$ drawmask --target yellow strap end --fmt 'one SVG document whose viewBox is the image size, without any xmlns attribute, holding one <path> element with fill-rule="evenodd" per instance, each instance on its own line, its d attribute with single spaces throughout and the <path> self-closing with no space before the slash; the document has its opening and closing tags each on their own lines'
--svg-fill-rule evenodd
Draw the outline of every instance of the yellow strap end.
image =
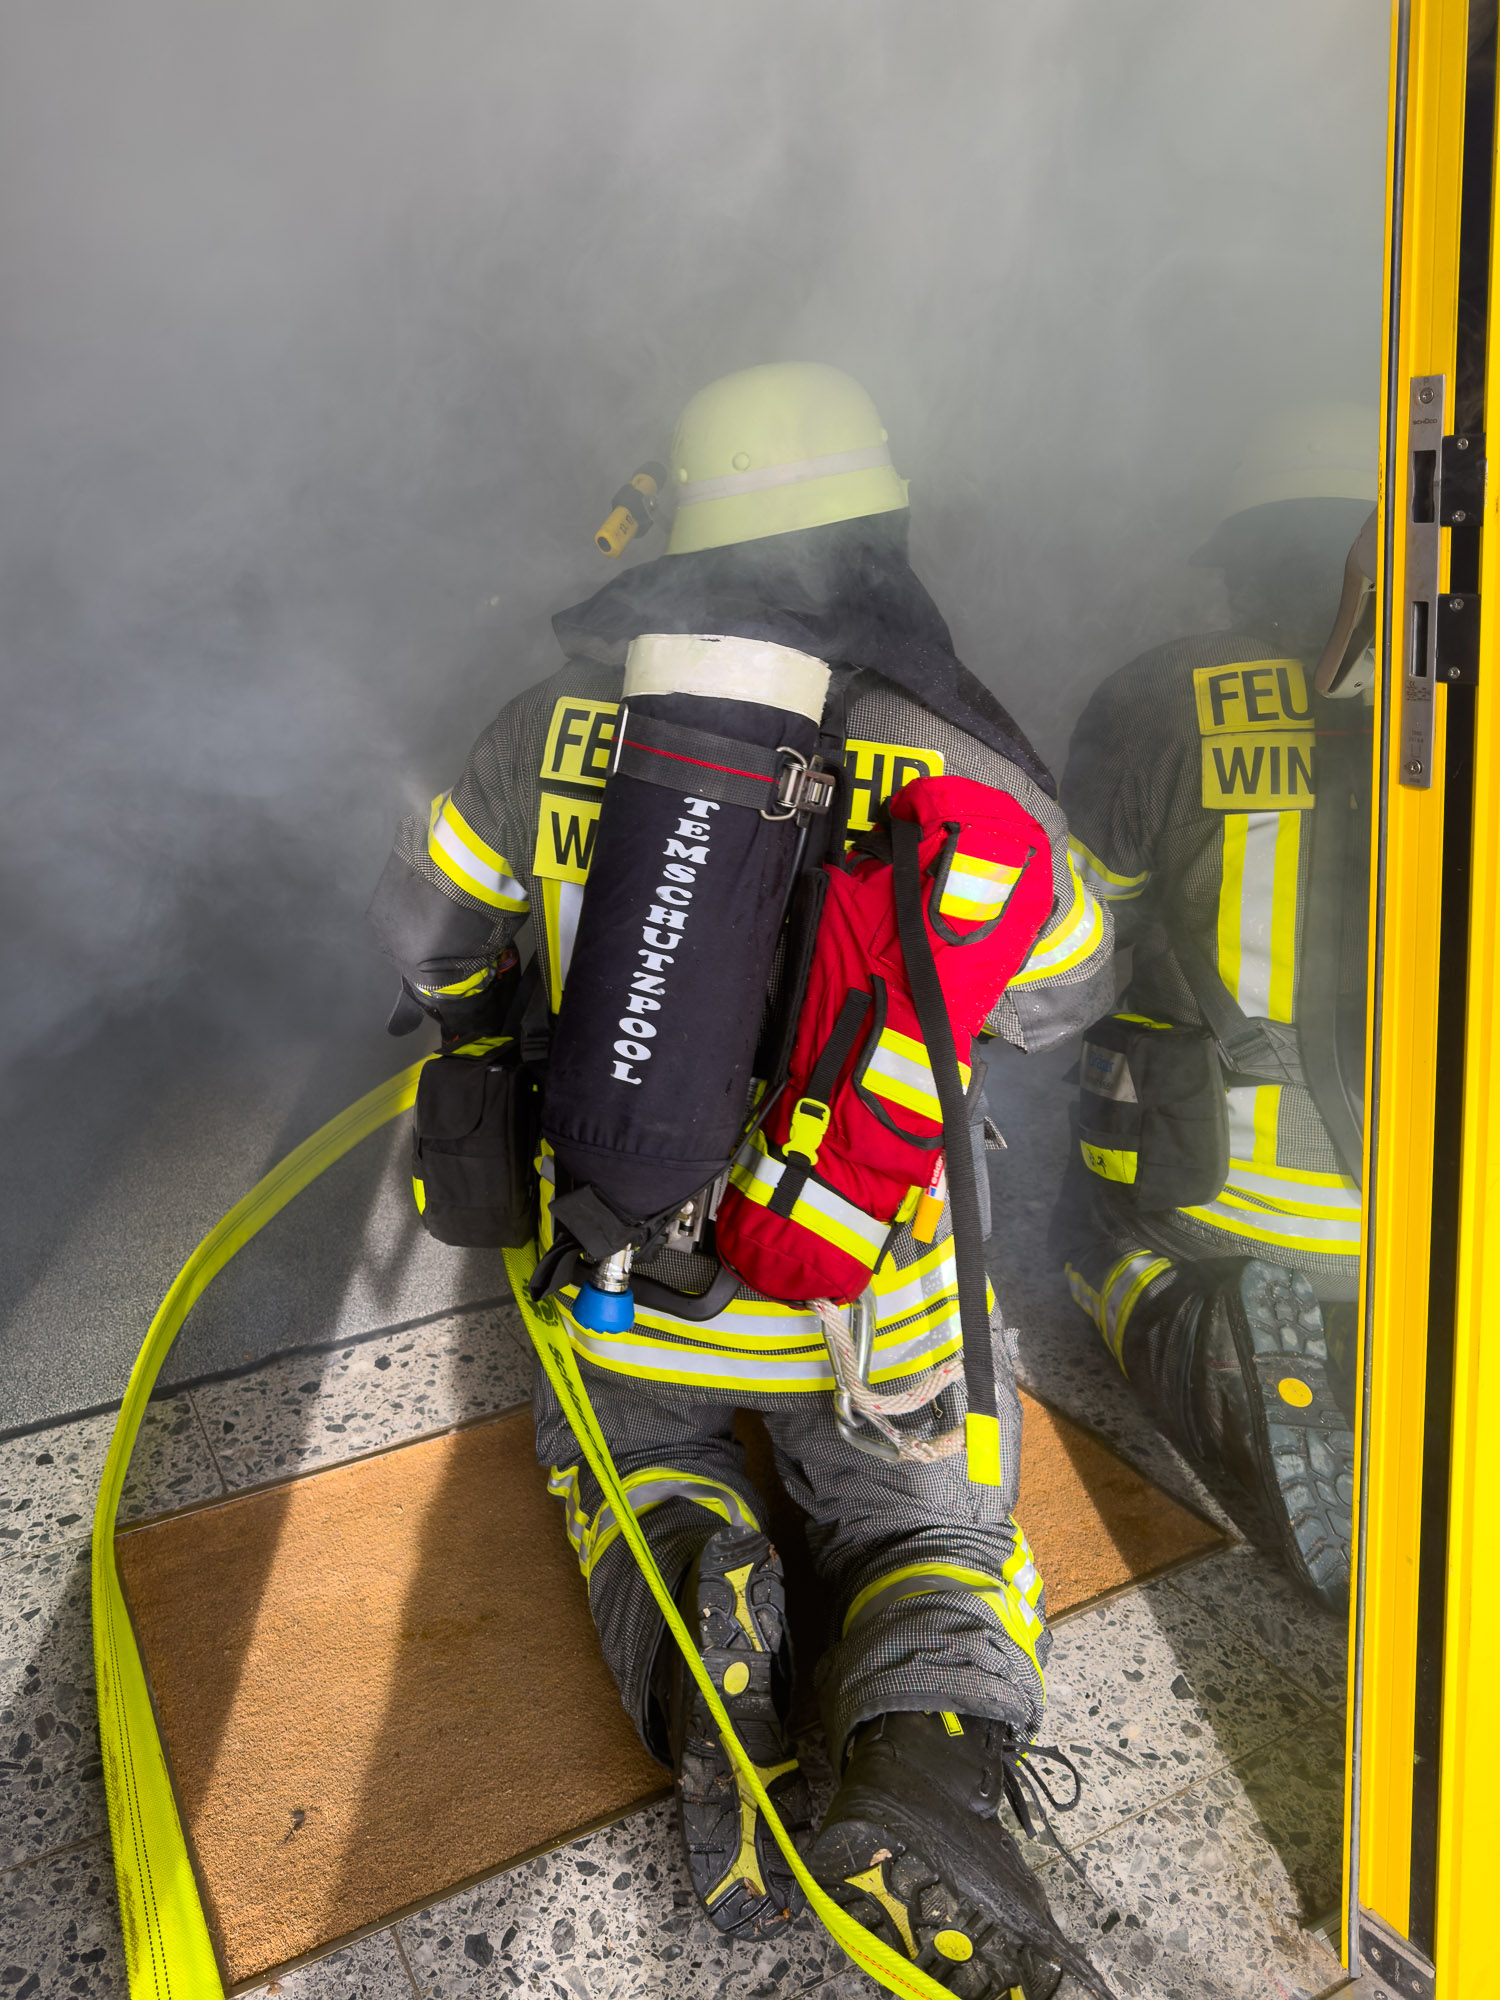
<svg viewBox="0 0 1500 2000">
<path fill-rule="evenodd" d="M 969 1478 L 971 1483 L 998 1487 L 1001 1483 L 999 1426 L 997 1417 L 969 1412 L 964 1423 Z"/>
</svg>

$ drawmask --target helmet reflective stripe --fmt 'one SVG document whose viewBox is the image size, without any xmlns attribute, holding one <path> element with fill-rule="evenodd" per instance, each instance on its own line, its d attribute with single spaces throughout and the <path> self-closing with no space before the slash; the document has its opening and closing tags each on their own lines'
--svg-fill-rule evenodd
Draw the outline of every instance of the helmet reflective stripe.
<svg viewBox="0 0 1500 2000">
<path fill-rule="evenodd" d="M 923 1043 L 888 1027 L 883 1030 L 860 1079 L 876 1095 L 937 1122 L 941 1122 L 942 1112 L 926 1047 Z M 971 1073 L 968 1065 L 959 1063 L 963 1084 L 967 1091 Z"/>
<path fill-rule="evenodd" d="M 667 552 L 675 555 L 767 537 L 906 508 L 907 489 L 892 465 L 886 435 L 871 399 L 858 383 L 839 370 L 817 364 L 772 364 L 744 370 L 706 386 L 684 408 L 672 442 L 670 476 L 677 503 Z"/>
<path fill-rule="evenodd" d="M 882 445 L 837 453 L 680 485 L 676 491 L 679 505 L 727 497 L 734 494 L 766 491 L 833 474 L 890 466 L 892 462 L 888 446 Z"/>
<path fill-rule="evenodd" d="M 441 793 L 432 801 L 429 814 L 428 854 L 435 867 L 463 889 L 491 907 L 522 914 L 530 907 L 527 892 L 512 872 L 510 863 L 476 834 L 452 802 L 451 793 Z"/>
<path fill-rule="evenodd" d="M 1074 890 L 1067 912 L 1054 919 L 1042 935 L 1039 945 L 1010 982 L 1012 989 L 1074 969 L 1085 962 L 1102 942 L 1104 924 L 1102 908 L 1080 876 L 1074 858 L 1069 854 L 1068 867 Z"/>
</svg>

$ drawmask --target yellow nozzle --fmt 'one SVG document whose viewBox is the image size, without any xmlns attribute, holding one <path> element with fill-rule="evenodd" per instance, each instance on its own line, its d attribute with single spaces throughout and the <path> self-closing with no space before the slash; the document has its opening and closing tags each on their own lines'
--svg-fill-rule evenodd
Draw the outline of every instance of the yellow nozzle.
<svg viewBox="0 0 1500 2000">
<path fill-rule="evenodd" d="M 639 469 L 616 495 L 612 511 L 595 536 L 596 545 L 610 558 L 617 558 L 637 533 L 652 526 L 654 517 L 653 503 L 665 482 L 665 468 L 652 464 Z"/>
</svg>

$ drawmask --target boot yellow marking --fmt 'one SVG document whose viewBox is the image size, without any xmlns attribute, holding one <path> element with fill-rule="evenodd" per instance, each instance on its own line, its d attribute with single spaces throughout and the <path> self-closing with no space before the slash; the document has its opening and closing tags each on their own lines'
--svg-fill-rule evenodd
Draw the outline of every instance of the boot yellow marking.
<svg viewBox="0 0 1500 2000">
<path fill-rule="evenodd" d="M 1313 1399 L 1313 1392 L 1305 1382 L 1293 1377 L 1285 1377 L 1277 1384 L 1278 1392 L 1282 1400 L 1292 1406 L 1302 1408 L 1309 1406 Z"/>
<path fill-rule="evenodd" d="M 964 1732 L 963 1726 L 959 1717 L 956 1712 L 944 1711 L 939 1713 L 946 1732 L 949 1736 L 962 1736 Z"/>
<path fill-rule="evenodd" d="M 946 1958 L 955 1962 L 964 1962 L 972 1957 L 974 1948 L 971 1940 L 962 1932 L 951 1928 L 938 1931 L 933 1940 L 936 1950 Z"/>
<path fill-rule="evenodd" d="M 748 1665 L 742 1661 L 734 1661 L 725 1671 L 722 1684 L 725 1694 L 737 1695 L 745 1690 L 750 1678 Z"/>
<path fill-rule="evenodd" d="M 724 1579 L 733 1589 L 735 1598 L 734 1615 L 736 1620 L 748 1635 L 755 1650 L 763 1650 L 746 1598 L 746 1586 L 755 1566 L 752 1562 L 738 1569 L 725 1572 Z"/>
<path fill-rule="evenodd" d="M 739 1802 L 740 1820 L 740 1847 L 733 1863 L 719 1883 L 703 1899 L 709 1911 L 738 1882 L 742 1882 L 757 1896 L 765 1896 L 767 1892 L 758 1864 L 756 1841 L 758 1817 L 755 1799 L 746 1786 L 738 1767 L 734 1773 Z M 798 1760 L 794 1757 L 775 1767 L 754 1767 L 762 1786 L 768 1790 L 772 1782 L 798 1767 Z"/>
<path fill-rule="evenodd" d="M 845 1879 L 847 1884 L 868 1895 L 883 1908 L 895 1926 L 910 1957 L 915 1960 L 919 1952 L 904 1907 L 885 1886 L 883 1862 L 863 1872 Z"/>
</svg>

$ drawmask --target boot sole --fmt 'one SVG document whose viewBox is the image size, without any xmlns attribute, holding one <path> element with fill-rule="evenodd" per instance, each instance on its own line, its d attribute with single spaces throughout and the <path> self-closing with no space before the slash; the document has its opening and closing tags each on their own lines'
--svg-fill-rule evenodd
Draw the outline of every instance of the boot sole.
<svg viewBox="0 0 1500 2000">
<path fill-rule="evenodd" d="M 917 1845 L 903 1845 L 874 1821 L 851 1819 L 826 1827 L 808 1851 L 808 1867 L 830 1896 L 860 1922 L 962 2000 L 1052 2000 L 1065 1973 L 1030 1944 L 1019 1941 L 987 1912 L 982 1899 L 966 1898 Z"/>
<path fill-rule="evenodd" d="M 1331 1611 L 1347 1615 L 1350 1582 L 1354 1480 L 1354 1437 L 1332 1388 L 1320 1307 L 1308 1279 L 1298 1271 L 1252 1260 L 1241 1274 L 1237 1294 L 1239 1309 L 1228 1314 L 1250 1405 L 1253 1444 L 1266 1500 L 1270 1501 L 1289 1564 L 1307 1590 Z"/>
<path fill-rule="evenodd" d="M 780 1562 L 764 1533 L 722 1528 L 700 1555 L 694 1631 L 706 1668 L 783 1824 L 795 1835 L 806 1835 L 811 1819 L 810 1797 L 780 1713 L 787 1691 L 777 1685 L 777 1664 L 786 1628 L 785 1595 Z M 679 1820 L 695 1891 L 712 1921 L 724 1934 L 749 1941 L 770 1937 L 803 1907 L 804 1898 L 755 1802 L 738 1777 L 697 1686 L 690 1688 L 686 1735 L 679 1757 L 677 1789 Z"/>
</svg>

